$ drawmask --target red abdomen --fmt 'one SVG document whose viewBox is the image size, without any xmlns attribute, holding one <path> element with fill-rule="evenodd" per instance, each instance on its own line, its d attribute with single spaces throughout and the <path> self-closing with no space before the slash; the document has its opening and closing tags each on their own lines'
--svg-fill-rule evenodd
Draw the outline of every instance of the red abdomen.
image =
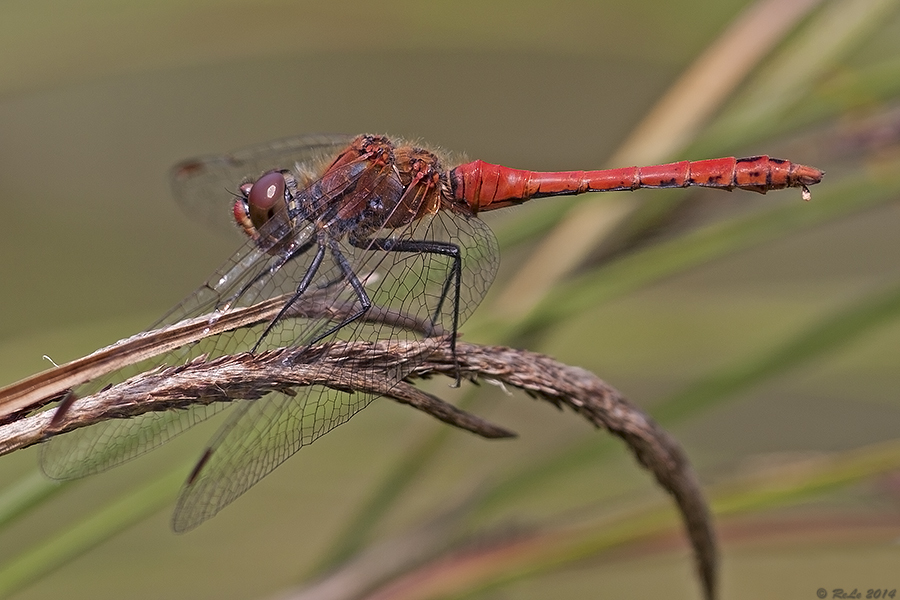
<svg viewBox="0 0 900 600">
<path fill-rule="evenodd" d="M 806 198 L 806 186 L 819 183 L 824 173 L 815 168 L 765 156 L 734 159 L 734 157 L 695 161 L 684 161 L 662 165 L 590 171 L 539 172 L 507 168 L 478 160 L 457 167 L 450 172 L 450 183 L 454 200 L 462 201 L 475 212 L 494 209 L 520 203 L 532 198 L 600 191 L 634 190 L 640 188 L 666 188 L 696 186 L 711 187 L 729 190 L 737 188 L 764 193 L 771 190 L 793 187 L 802 187 Z"/>
</svg>

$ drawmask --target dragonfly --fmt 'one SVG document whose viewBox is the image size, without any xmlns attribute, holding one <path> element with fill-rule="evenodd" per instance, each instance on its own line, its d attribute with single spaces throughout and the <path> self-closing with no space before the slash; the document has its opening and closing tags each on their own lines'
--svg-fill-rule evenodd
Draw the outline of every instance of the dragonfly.
<svg viewBox="0 0 900 600">
<path fill-rule="evenodd" d="M 539 198 L 592 192 L 697 186 L 762 192 L 797 186 L 808 200 L 810 187 L 824 176 L 819 169 L 765 156 L 688 161 L 655 166 L 586 171 L 540 172 L 508 168 L 479 160 L 446 168 L 438 152 L 381 135 L 303 136 L 232 153 L 184 161 L 171 171 L 175 197 L 191 212 L 209 221 L 227 221 L 245 235 L 245 243 L 205 283 L 150 328 L 155 329 L 199 318 L 206 319 L 208 335 L 93 378 L 72 390 L 56 390 L 64 399 L 53 421 L 64 420 L 65 411 L 80 399 L 150 369 L 245 352 L 257 353 L 284 347 L 309 347 L 337 340 L 370 342 L 445 337 L 452 350 L 460 327 L 484 297 L 495 276 L 499 264 L 497 240 L 478 214 Z M 338 385 L 308 387 L 296 392 L 274 391 L 262 397 L 201 405 L 108 420 L 54 437 L 42 445 L 41 462 L 46 475 L 60 480 L 85 476 L 130 461 L 230 405 L 233 411 L 208 445 L 180 493 L 171 525 L 178 532 L 190 530 L 215 515 L 293 454 L 354 416 L 378 396 L 340 385 L 341 372 L 334 372 Z M 277 301 L 277 311 L 264 321 L 234 328 L 214 327 L 234 310 Z M 415 358 L 387 372 L 353 374 L 398 384 L 417 367 Z"/>
</svg>

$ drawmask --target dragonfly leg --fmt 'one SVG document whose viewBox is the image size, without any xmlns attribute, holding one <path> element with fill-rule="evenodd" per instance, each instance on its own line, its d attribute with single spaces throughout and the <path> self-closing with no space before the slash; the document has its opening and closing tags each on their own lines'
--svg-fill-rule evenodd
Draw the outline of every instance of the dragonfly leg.
<svg viewBox="0 0 900 600">
<path fill-rule="evenodd" d="M 351 238 L 351 242 L 354 246 L 369 250 L 434 254 L 450 257 L 453 262 L 451 270 L 444 282 L 440 296 L 435 310 L 431 317 L 432 329 L 436 329 L 437 322 L 451 285 L 455 284 L 453 299 L 452 324 L 450 343 L 452 355 L 456 363 L 456 339 L 458 331 L 460 309 L 462 277 L 462 258 L 459 246 L 448 242 L 379 238 L 364 240 L 355 240 Z M 460 382 L 460 374 L 457 368 L 456 387 Z"/>
<path fill-rule="evenodd" d="M 300 246 L 281 256 L 279 260 L 269 267 L 261 271 L 229 298 L 225 305 L 230 306 L 245 294 L 252 287 L 260 281 L 268 277 L 273 275 L 285 265 L 293 259 L 307 252 L 316 242 L 315 238 L 309 240 Z"/>
<path fill-rule="evenodd" d="M 371 308 L 372 303 L 358 277 L 334 241 L 329 241 L 329 248 L 342 273 L 342 277 L 328 283 L 329 286 L 342 280 L 347 280 L 353 288 L 360 305 L 359 310 L 306 343 L 313 344 L 329 336 L 364 315 Z M 320 243 L 317 253 L 293 296 L 285 304 L 260 337 L 251 352 L 256 352 L 264 339 L 298 299 L 306 292 L 319 269 L 324 258 L 326 250 L 326 245 Z"/>
<path fill-rule="evenodd" d="M 306 291 L 320 267 L 325 255 L 326 249 L 325 245 L 320 243 L 318 250 L 310 265 L 292 297 L 285 304 L 273 320 L 268 325 L 250 352 L 255 353 L 261 345 L 263 341 L 288 310 Z"/>
<path fill-rule="evenodd" d="M 340 250 L 336 243 L 333 240 L 330 245 L 331 252 L 341 271 L 344 279 L 348 280 L 352 287 L 360 304 L 359 310 L 332 327 L 309 342 L 309 344 L 313 344 L 333 334 L 347 325 L 363 316 L 371 308 L 372 304 L 371 300 L 365 291 L 364 286 L 352 268 L 349 262 Z M 333 285 L 333 282 L 327 285 Z"/>
</svg>

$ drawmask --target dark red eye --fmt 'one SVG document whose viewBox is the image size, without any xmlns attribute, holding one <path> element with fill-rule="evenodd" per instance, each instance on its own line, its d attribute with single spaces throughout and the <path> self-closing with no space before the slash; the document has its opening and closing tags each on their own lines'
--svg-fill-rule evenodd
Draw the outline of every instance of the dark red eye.
<svg viewBox="0 0 900 600">
<path fill-rule="evenodd" d="M 284 201 L 285 183 L 284 176 L 278 171 L 263 174 L 250 188 L 248 195 L 248 199 L 251 211 L 255 213 L 254 209 L 266 213 L 278 203 Z"/>
</svg>

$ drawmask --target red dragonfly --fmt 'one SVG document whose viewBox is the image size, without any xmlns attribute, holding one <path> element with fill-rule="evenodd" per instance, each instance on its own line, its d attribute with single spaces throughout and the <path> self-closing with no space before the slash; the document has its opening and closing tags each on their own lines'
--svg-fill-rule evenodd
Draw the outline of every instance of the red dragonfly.
<svg viewBox="0 0 900 600">
<path fill-rule="evenodd" d="M 289 346 L 300 347 L 337 338 L 368 341 L 447 335 L 452 346 L 458 329 L 484 296 L 496 273 L 499 257 L 495 237 L 476 214 L 542 197 L 600 191 L 697 186 L 765 191 L 799 186 L 808 199 L 808 186 L 820 182 L 821 170 L 765 156 L 717 159 L 639 168 L 546 173 L 512 169 L 476 160 L 447 170 L 434 152 L 373 134 L 355 137 L 306 137 L 182 163 L 172 171 L 176 196 L 194 212 L 212 211 L 227 216 L 222 200 L 229 185 L 240 190 L 232 199 L 231 218 L 247 236 L 247 242 L 197 290 L 153 327 L 208 315 L 210 324 L 231 308 L 250 306 L 281 295 L 286 299 L 277 316 L 264 324 L 214 334 L 131 367 L 120 369 L 78 388 L 72 398 L 79 398 L 157 365 L 179 365 L 191 359 Z M 72 478 L 94 473 L 134 458 L 226 406 L 237 404 L 232 415 L 213 439 L 181 492 L 173 519 L 174 530 L 186 532 L 217 513 L 299 449 L 343 423 L 371 402 L 375 395 L 312 387 L 293 395 L 273 391 L 264 398 L 144 414 L 135 418 L 110 420 L 51 439 L 42 451 L 42 467 L 53 478 Z M 296 309 L 311 298 L 327 309 L 312 313 Z M 417 365 L 411 363 L 387 375 L 397 383 Z M 370 318 L 375 309 L 394 318 Z"/>
</svg>

